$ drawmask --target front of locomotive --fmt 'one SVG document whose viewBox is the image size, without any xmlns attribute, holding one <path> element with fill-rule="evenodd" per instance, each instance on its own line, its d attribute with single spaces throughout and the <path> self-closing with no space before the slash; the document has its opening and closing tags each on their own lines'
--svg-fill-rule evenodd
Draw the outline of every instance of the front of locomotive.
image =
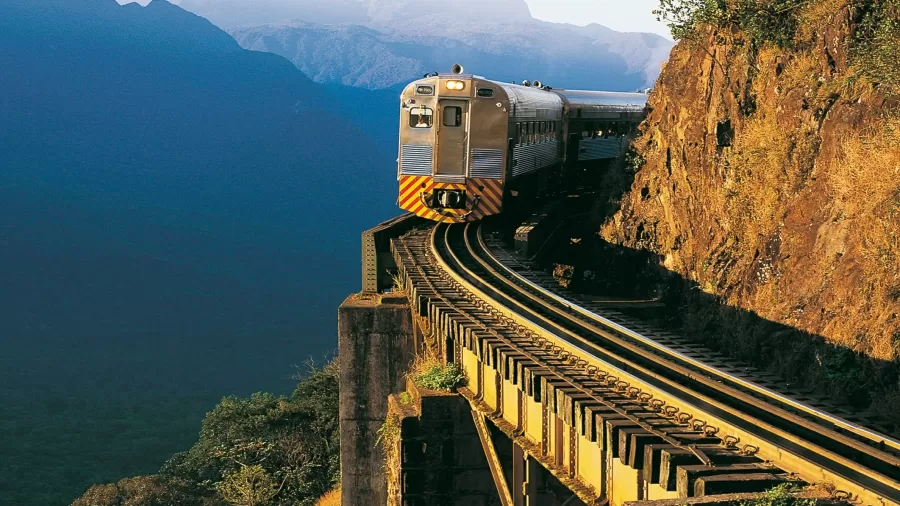
<svg viewBox="0 0 900 506">
<path fill-rule="evenodd" d="M 424 218 L 440 222 L 457 223 L 477 220 L 501 212 L 507 152 L 508 122 L 508 101 L 502 89 L 488 81 L 462 72 L 462 67 L 457 65 L 450 74 L 431 74 L 406 86 L 401 96 L 399 157 L 398 161 L 399 207 Z"/>
</svg>

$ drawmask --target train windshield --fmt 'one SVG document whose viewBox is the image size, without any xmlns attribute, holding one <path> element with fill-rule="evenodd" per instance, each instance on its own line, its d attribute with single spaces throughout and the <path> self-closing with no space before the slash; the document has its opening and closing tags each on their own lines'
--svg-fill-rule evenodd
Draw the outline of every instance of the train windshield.
<svg viewBox="0 0 900 506">
<path fill-rule="evenodd" d="M 423 107 L 415 107 L 410 109 L 409 118 L 409 126 L 413 128 L 430 128 L 433 123 L 433 110 L 427 107 L 421 106 Z"/>
</svg>

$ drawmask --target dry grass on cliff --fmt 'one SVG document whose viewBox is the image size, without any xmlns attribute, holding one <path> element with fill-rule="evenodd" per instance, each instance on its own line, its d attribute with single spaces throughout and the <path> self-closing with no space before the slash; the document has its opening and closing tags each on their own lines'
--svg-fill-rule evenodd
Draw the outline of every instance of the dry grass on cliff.
<svg viewBox="0 0 900 506">
<path fill-rule="evenodd" d="M 830 183 L 834 197 L 841 207 L 844 214 L 849 217 L 869 215 L 879 207 L 890 201 L 896 201 L 900 206 L 900 120 L 893 120 L 876 130 L 872 130 L 861 136 L 846 138 L 842 144 L 842 155 L 832 165 L 830 173 Z"/>
<path fill-rule="evenodd" d="M 324 495 L 316 502 L 316 506 L 341 506 L 341 491 L 340 487 L 339 487 L 330 491 Z"/>
<path fill-rule="evenodd" d="M 784 202 L 795 195 L 810 175 L 815 157 L 815 137 L 805 130 L 790 131 L 780 124 L 775 113 L 771 111 L 759 111 L 745 126 L 737 138 L 727 165 L 725 188 L 729 195 L 728 216 L 733 229 L 744 242 L 742 247 L 744 252 L 760 246 L 759 242 L 776 232 L 785 214 Z"/>
<path fill-rule="evenodd" d="M 858 224 L 855 228 L 863 233 L 858 260 L 865 278 L 864 293 L 872 328 L 883 329 L 883 337 L 872 341 L 870 356 L 888 360 L 900 358 L 900 324 L 895 320 L 900 304 L 900 120 L 891 120 L 880 128 L 871 130 L 863 135 L 844 139 L 841 146 L 841 155 L 830 165 L 829 182 L 834 199 L 836 210 L 840 217 Z"/>
</svg>

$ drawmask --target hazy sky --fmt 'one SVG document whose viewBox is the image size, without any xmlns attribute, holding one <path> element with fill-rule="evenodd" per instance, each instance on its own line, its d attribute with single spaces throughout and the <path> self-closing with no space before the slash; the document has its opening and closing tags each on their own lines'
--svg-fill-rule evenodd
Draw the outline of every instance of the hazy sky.
<svg viewBox="0 0 900 506">
<path fill-rule="evenodd" d="M 656 21 L 652 11 L 658 4 L 658 0 L 525 0 L 529 7 L 533 16 L 538 19 L 552 22 L 569 23 L 583 26 L 592 23 L 598 23 L 618 31 L 627 31 L 654 32 L 671 39 L 668 29 L 662 24 Z M 146 5 L 150 0 L 136 0 L 140 3 Z M 117 0 L 121 3 L 128 3 L 135 0 Z M 176 0 L 172 3 L 180 3 Z"/>
<path fill-rule="evenodd" d="M 583 26 L 592 23 L 598 23 L 618 31 L 643 32 L 652 32 L 671 38 L 669 31 L 662 23 L 657 22 L 652 12 L 659 4 L 658 0 L 526 0 L 533 16 L 538 19 L 554 22 L 569 23 Z"/>
</svg>

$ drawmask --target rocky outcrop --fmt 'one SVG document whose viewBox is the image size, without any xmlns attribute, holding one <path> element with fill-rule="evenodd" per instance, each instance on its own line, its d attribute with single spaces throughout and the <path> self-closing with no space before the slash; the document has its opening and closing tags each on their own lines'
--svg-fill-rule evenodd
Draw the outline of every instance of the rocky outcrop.
<svg viewBox="0 0 900 506">
<path fill-rule="evenodd" d="M 798 27 L 791 50 L 755 43 L 738 30 L 708 29 L 696 40 L 679 42 L 666 65 L 648 102 L 652 110 L 635 145 L 635 157 L 642 165 L 618 212 L 603 226 L 602 235 L 607 241 L 658 253 L 664 267 L 698 289 L 683 292 L 684 323 L 711 343 L 793 375 L 822 379 L 846 393 L 848 382 L 871 382 L 890 391 L 897 383 L 896 365 L 900 354 L 900 125 L 897 92 L 858 65 L 856 35 L 866 12 L 850 0 L 813 1 L 798 17 Z M 746 326 L 747 320 L 726 321 L 722 312 L 696 309 L 697 293 L 725 308 L 735 309 L 801 331 L 771 334 Z"/>
</svg>

